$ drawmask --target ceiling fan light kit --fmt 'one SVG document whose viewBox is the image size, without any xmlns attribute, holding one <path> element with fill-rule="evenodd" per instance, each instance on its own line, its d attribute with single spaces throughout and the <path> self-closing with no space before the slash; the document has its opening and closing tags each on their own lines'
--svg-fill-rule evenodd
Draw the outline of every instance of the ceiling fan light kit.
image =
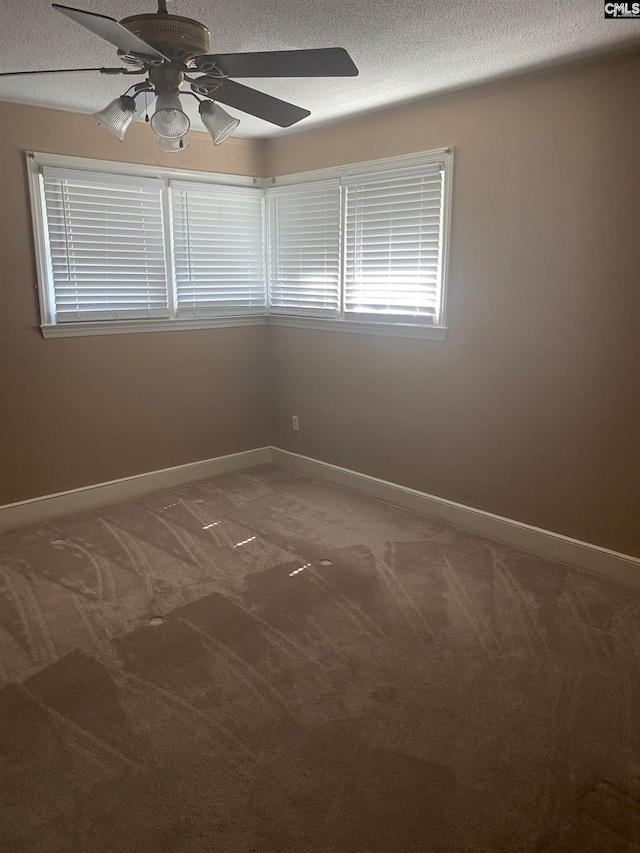
<svg viewBox="0 0 640 853">
<path fill-rule="evenodd" d="M 155 113 L 151 119 L 151 127 L 157 136 L 171 139 L 183 137 L 190 129 L 190 120 L 182 108 L 179 96 L 175 94 L 161 94 L 157 96 Z"/>
<path fill-rule="evenodd" d="M 136 103 L 135 98 L 127 95 L 123 95 L 110 102 L 106 107 L 99 111 L 93 113 L 93 117 L 103 126 L 116 136 L 121 141 L 123 142 L 125 134 L 135 115 L 136 109 Z"/>
<path fill-rule="evenodd" d="M 151 126 L 156 134 L 158 149 L 169 153 L 185 150 L 189 145 L 185 137 L 191 122 L 181 105 L 180 95 L 188 95 L 198 99 L 200 116 L 215 145 L 222 144 L 237 128 L 241 121 L 228 114 L 219 103 L 282 127 L 289 127 L 310 115 L 309 111 L 234 81 L 230 77 L 317 77 L 356 76 L 359 71 L 344 48 L 328 48 L 211 55 L 210 30 L 199 21 L 167 13 L 166 0 L 159 0 L 157 13 L 129 16 L 119 22 L 110 17 L 53 3 L 53 8 L 115 46 L 125 67 L 19 72 L 3 72 L 0 76 L 95 71 L 104 74 L 145 74 L 146 80 L 131 87 L 121 96 L 92 115 L 122 142 L 136 111 L 136 98 L 145 93 L 153 93 L 157 100 Z M 180 91 L 186 82 L 191 90 Z"/>
<path fill-rule="evenodd" d="M 225 111 L 222 107 L 210 100 L 202 100 L 199 105 L 199 111 L 202 121 L 212 138 L 213 144 L 217 146 L 226 140 L 235 130 L 239 126 L 240 120 L 234 118 Z"/>
<path fill-rule="evenodd" d="M 166 138 L 158 136 L 156 140 L 156 148 L 165 153 L 178 153 L 185 150 L 189 147 L 189 142 L 186 137 L 176 138 Z"/>
</svg>

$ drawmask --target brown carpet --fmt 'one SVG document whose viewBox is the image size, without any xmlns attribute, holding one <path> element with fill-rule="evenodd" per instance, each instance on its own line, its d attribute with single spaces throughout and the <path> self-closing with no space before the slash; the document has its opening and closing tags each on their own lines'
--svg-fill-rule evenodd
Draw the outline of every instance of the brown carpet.
<svg viewBox="0 0 640 853">
<path fill-rule="evenodd" d="M 549 850 L 558 853 L 623 853 L 640 850 L 640 596 L 638 592 L 489 541 L 346 490 L 267 465 L 7 533 L 0 539 L 0 803 L 0 851 L 66 851 L 219 851 L 223 853 L 375 853 Z M 154 614 L 167 617 L 159 627 L 147 624 Z"/>
</svg>

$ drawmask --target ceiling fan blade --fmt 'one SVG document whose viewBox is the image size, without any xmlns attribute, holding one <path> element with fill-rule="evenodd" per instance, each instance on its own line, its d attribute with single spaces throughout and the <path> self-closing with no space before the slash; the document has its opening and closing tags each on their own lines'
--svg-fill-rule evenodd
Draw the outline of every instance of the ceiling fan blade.
<svg viewBox="0 0 640 853">
<path fill-rule="evenodd" d="M 157 50 L 133 34 L 113 18 L 53 3 L 52 7 L 71 19 L 112 44 L 128 55 L 132 54 L 159 60 L 170 60 Z"/>
<path fill-rule="evenodd" d="M 31 75 L 49 74 L 99 72 L 103 74 L 124 74 L 128 75 L 130 74 L 145 73 L 141 70 L 132 70 L 125 68 L 113 68 L 96 67 L 92 68 L 55 69 L 31 71 L 0 72 L 0 77 L 7 77 Z"/>
<path fill-rule="evenodd" d="M 359 72 L 345 48 L 322 48 L 318 49 L 291 50 L 245 53 L 206 55 L 195 57 L 196 68 L 206 73 L 216 68 L 229 77 L 316 77 L 357 76 Z"/>
<path fill-rule="evenodd" d="M 281 127 L 288 127 L 310 115 L 309 111 L 234 81 L 225 79 L 221 84 L 219 79 L 210 78 L 212 85 L 210 96 L 216 101 L 272 123 Z M 199 86 L 206 86 L 207 78 L 198 78 L 197 82 Z"/>
</svg>

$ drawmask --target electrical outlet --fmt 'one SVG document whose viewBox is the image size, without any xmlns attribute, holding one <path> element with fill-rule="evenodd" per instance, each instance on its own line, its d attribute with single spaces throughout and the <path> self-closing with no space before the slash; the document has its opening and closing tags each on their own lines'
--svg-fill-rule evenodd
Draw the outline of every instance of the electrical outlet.
<svg viewBox="0 0 640 853">
<path fill-rule="evenodd" d="M 295 431 L 299 431 L 299 420 L 298 416 L 293 415 L 291 421 L 292 419 L 292 430 Z"/>
</svg>

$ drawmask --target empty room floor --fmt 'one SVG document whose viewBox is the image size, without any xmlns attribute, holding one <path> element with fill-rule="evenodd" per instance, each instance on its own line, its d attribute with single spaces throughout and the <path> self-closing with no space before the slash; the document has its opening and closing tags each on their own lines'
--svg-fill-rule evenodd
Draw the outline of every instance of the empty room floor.
<svg viewBox="0 0 640 853">
<path fill-rule="evenodd" d="M 626 852 L 640 849 L 640 592 L 513 549 L 351 491 L 268 465 L 202 481 L 96 510 L 6 532 L 0 539 L 0 804 L 0 850 L 45 853 L 139 851 L 250 853 L 526 851 Z"/>
</svg>

